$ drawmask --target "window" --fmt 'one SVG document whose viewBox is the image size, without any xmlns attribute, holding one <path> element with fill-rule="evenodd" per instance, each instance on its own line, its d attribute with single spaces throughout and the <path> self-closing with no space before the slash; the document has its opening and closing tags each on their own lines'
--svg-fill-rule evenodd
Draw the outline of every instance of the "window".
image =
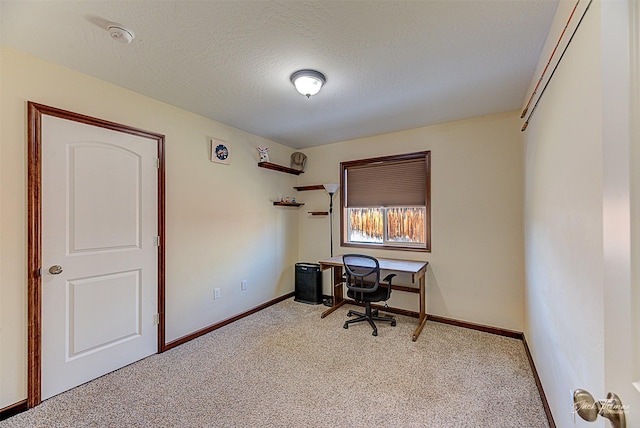
<svg viewBox="0 0 640 428">
<path fill-rule="evenodd" d="M 372 247 L 421 251 L 430 251 L 430 151 L 344 162 L 341 163 L 341 204 L 342 208 L 341 225 L 341 242 L 342 246 Z"/>
</svg>

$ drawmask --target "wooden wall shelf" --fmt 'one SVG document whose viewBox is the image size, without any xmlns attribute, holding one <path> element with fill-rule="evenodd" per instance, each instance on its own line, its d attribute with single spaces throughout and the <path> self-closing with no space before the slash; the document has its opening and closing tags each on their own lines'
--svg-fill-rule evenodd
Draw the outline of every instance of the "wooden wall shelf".
<svg viewBox="0 0 640 428">
<path fill-rule="evenodd" d="M 295 175 L 299 175 L 300 174 L 305 172 L 291 168 L 276 164 L 268 162 L 259 162 L 258 165 L 260 167 L 273 170 L 287 173 Z"/>
<path fill-rule="evenodd" d="M 295 207 L 299 207 L 304 205 L 304 203 L 285 202 L 273 202 L 273 205 L 276 206 L 284 206 Z"/>
<path fill-rule="evenodd" d="M 305 186 L 294 186 L 294 189 L 300 191 L 319 190 L 324 189 L 324 186 L 322 185 L 309 185 Z"/>
<path fill-rule="evenodd" d="M 328 213 L 330 212 L 322 211 L 309 211 L 308 213 L 314 216 L 322 216 L 330 214 Z"/>
</svg>

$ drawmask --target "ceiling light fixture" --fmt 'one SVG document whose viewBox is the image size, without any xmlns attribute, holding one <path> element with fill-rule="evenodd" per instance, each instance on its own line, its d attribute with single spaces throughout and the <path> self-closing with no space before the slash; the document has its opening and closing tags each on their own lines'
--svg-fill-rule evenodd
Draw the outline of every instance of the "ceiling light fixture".
<svg viewBox="0 0 640 428">
<path fill-rule="evenodd" d="M 313 70 L 306 69 L 304 70 L 300 70 L 293 73 L 290 78 L 291 81 L 299 93 L 306 96 L 307 98 L 318 93 L 326 81 L 325 76 L 320 72 Z"/>
<path fill-rule="evenodd" d="M 121 24 L 113 23 L 107 23 L 106 27 L 110 34 L 112 39 L 120 43 L 126 44 L 130 44 L 135 37 L 134 32 L 128 29 Z"/>
</svg>

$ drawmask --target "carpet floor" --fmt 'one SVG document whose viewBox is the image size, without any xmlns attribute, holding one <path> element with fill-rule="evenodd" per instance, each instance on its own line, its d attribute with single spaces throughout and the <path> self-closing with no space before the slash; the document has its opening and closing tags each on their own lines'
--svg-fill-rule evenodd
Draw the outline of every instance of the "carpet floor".
<svg viewBox="0 0 640 428">
<path fill-rule="evenodd" d="M 411 335 L 417 324 L 417 319 L 396 315 L 397 327 L 379 322 L 377 337 L 372 336 L 370 325 L 361 323 L 342 329 L 350 305 L 345 305 L 323 320 L 320 315 L 327 307 L 302 304 L 289 299 L 159 355 L 154 355 L 47 400 L 34 408 L 1 422 L 0 427 L 378 427 L 549 427 L 522 342 L 518 340 L 429 321 L 418 340 L 412 343 Z"/>
</svg>

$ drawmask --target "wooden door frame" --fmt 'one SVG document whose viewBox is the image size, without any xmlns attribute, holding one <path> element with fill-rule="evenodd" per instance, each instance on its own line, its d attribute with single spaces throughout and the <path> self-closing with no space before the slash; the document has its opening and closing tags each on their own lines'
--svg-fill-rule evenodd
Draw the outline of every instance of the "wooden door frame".
<svg viewBox="0 0 640 428">
<path fill-rule="evenodd" d="M 27 406 L 31 408 L 41 403 L 41 391 L 42 301 L 41 278 L 42 245 L 41 226 L 42 217 L 41 178 L 42 115 L 48 115 L 107 129 L 156 140 L 159 161 L 157 191 L 158 195 L 157 207 L 158 223 L 158 232 L 161 244 L 158 248 L 158 281 L 157 285 L 159 322 L 157 336 L 157 353 L 165 351 L 165 188 L 164 135 L 151 132 L 55 108 L 29 101 L 28 108 L 28 193 L 27 201 L 28 208 L 28 250 L 27 259 L 28 281 L 28 387 Z"/>
</svg>

